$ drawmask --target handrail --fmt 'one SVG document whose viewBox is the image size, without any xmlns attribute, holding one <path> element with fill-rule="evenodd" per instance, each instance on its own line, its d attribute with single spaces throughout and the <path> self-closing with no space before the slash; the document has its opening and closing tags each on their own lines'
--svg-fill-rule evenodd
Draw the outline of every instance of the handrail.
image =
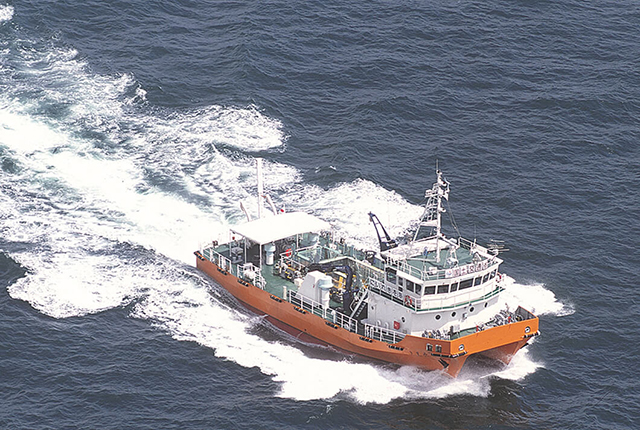
<svg viewBox="0 0 640 430">
<path fill-rule="evenodd" d="M 374 325 L 370 324 L 364 324 L 365 328 L 365 336 L 369 337 L 369 338 L 378 340 L 383 341 L 387 343 L 394 344 L 402 340 L 406 335 L 403 333 L 397 331 Z"/>
<path fill-rule="evenodd" d="M 450 279 L 475 273 L 489 269 L 491 266 L 497 268 L 499 264 L 496 264 L 489 259 L 486 259 L 479 262 L 466 264 L 452 268 L 439 269 L 436 271 L 428 271 L 422 270 L 413 266 L 406 260 L 390 260 L 386 265 L 390 267 L 394 267 L 400 272 L 408 274 L 418 279 L 425 281 L 432 281 L 437 280 Z"/>
<path fill-rule="evenodd" d="M 365 299 L 367 298 L 369 291 L 368 289 L 362 289 L 359 295 L 359 298 L 355 306 L 352 311 L 351 316 L 352 317 L 354 317 L 356 313 L 361 306 Z"/>
<path fill-rule="evenodd" d="M 323 318 L 330 323 L 335 324 L 334 328 L 340 327 L 354 333 L 359 333 L 358 326 L 364 327 L 364 336 L 377 340 L 392 344 L 396 343 L 403 339 L 406 335 L 403 333 L 378 326 L 369 324 L 362 324 L 359 321 L 333 309 L 329 308 L 325 308 L 319 303 L 295 292 L 291 290 L 287 292 L 287 301 L 297 306 L 302 310 L 312 313 Z"/>
<path fill-rule="evenodd" d="M 358 321 L 346 315 L 331 308 L 326 308 L 322 306 L 322 304 L 300 294 L 295 291 L 289 290 L 287 292 L 287 296 L 286 300 L 304 310 L 314 314 L 351 332 L 357 333 L 357 327 Z"/>
</svg>

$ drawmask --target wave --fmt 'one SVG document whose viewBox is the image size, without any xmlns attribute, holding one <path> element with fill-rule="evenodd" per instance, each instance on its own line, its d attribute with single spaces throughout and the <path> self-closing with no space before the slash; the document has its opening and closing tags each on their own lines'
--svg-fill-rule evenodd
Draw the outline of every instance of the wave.
<svg viewBox="0 0 640 430">
<path fill-rule="evenodd" d="M 573 314 L 575 311 L 572 305 L 563 303 L 557 299 L 554 293 L 542 284 L 518 284 L 516 280 L 509 276 L 505 276 L 505 291 L 502 296 L 508 306 L 515 309 L 519 304 L 538 316 L 543 315 L 552 315 L 560 317 Z"/>
<path fill-rule="evenodd" d="M 0 24 L 7 22 L 13 19 L 14 13 L 14 7 L 9 5 L 0 5 Z"/>
<path fill-rule="evenodd" d="M 455 382 L 443 374 L 402 367 L 397 369 L 366 363 L 318 359 L 307 356 L 293 342 L 269 341 L 250 332 L 256 321 L 219 294 L 212 284 L 194 272 L 192 252 L 203 242 L 224 237 L 228 226 L 244 218 L 238 203 L 243 200 L 250 211 L 254 208 L 253 159 L 263 151 L 285 148 L 287 138 L 281 122 L 265 116 L 257 106 L 235 107 L 210 106 L 178 111 L 149 107 L 144 89 L 131 75 L 105 76 L 94 74 L 73 49 L 42 48 L 35 42 L 32 49 L 2 51 L 2 64 L 9 64 L 21 73 L 0 84 L 10 90 L 0 96 L 0 154 L 5 172 L 0 179 L 0 216 L 4 241 L 23 244 L 7 252 L 28 270 L 28 275 L 7 288 L 11 297 L 29 302 L 38 311 L 56 318 L 80 316 L 131 304 L 131 316 L 144 319 L 180 340 L 195 341 L 214 350 L 216 356 L 246 367 L 256 367 L 282 384 L 278 396 L 300 400 L 326 399 L 344 395 L 360 403 L 386 403 L 397 398 L 435 398 L 464 393 L 487 397 L 490 388 L 485 375 L 465 370 Z M 395 193 L 363 179 L 325 189 L 305 182 L 297 168 L 273 161 L 265 163 L 266 186 L 277 206 L 311 211 L 332 222 L 340 234 L 366 248 L 377 246 L 366 213 L 373 208 L 392 234 L 397 234 L 422 211 Z M 535 303 L 538 312 L 560 315 L 564 306 L 543 285 L 525 286 L 512 282 L 507 290 L 509 303 Z M 506 369 L 489 374 L 519 380 L 540 366 L 523 350 Z"/>
</svg>

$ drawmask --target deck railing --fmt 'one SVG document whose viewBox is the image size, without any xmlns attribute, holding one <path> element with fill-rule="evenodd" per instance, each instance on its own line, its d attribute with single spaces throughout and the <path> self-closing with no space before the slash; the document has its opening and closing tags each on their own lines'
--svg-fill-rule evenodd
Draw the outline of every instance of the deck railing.
<svg viewBox="0 0 640 430">
<path fill-rule="evenodd" d="M 413 277 L 425 281 L 445 280 L 478 272 L 483 271 L 491 267 L 497 268 L 497 264 L 489 259 L 485 259 L 475 263 L 465 264 L 459 267 L 443 269 L 437 269 L 433 267 L 429 270 L 423 270 L 414 266 L 407 260 L 391 260 L 386 264 L 390 267 L 393 267 L 399 271 L 408 274 Z"/>
<path fill-rule="evenodd" d="M 330 322 L 349 331 L 363 335 L 371 339 L 379 340 L 387 343 L 394 344 L 402 340 L 406 334 L 383 327 L 369 324 L 363 324 L 355 319 L 333 309 L 329 308 L 325 308 L 319 303 L 304 296 L 298 294 L 294 291 L 287 291 L 287 300 L 291 303 L 297 306 L 302 310 L 309 312 L 321 317 Z"/>
<path fill-rule="evenodd" d="M 295 291 L 288 290 L 287 293 L 287 301 L 303 310 L 314 314 L 321 317 L 330 322 L 349 331 L 357 333 L 358 325 L 358 321 L 346 315 L 331 308 L 325 308 L 320 303 L 299 294 Z"/>
<path fill-rule="evenodd" d="M 406 335 L 403 333 L 382 327 L 374 325 L 368 324 L 364 324 L 364 335 L 372 339 L 379 340 L 387 343 L 394 344 L 402 340 Z"/>
</svg>

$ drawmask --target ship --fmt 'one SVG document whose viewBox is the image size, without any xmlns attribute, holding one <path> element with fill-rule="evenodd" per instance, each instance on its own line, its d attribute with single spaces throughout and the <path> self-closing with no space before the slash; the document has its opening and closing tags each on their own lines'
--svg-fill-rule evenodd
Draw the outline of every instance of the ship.
<svg viewBox="0 0 640 430">
<path fill-rule="evenodd" d="M 539 332 L 539 318 L 521 306 L 511 309 L 499 299 L 505 288 L 505 278 L 500 272 L 502 245 L 494 243 L 484 246 L 461 237 L 446 237 L 442 230 L 442 215 L 448 211 L 450 184 L 436 167 L 436 182 L 425 193 L 424 211 L 402 238 L 391 238 L 375 213 L 368 214 L 378 239 L 379 249 L 360 249 L 337 236 L 331 224 L 309 213 L 278 211 L 263 189 L 260 159 L 257 163 L 258 217 L 253 220 L 241 204 L 248 221 L 230 227 L 226 240 L 212 241 L 195 251 L 196 266 L 250 310 L 264 317 L 274 325 L 303 340 L 330 346 L 340 351 L 394 364 L 443 372 L 455 378 L 470 357 L 479 356 L 505 364 Z"/>
</svg>

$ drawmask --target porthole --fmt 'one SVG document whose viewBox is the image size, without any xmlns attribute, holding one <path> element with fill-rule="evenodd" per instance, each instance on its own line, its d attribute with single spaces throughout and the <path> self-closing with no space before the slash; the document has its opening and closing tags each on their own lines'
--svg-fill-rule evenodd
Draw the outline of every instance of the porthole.
<svg viewBox="0 0 640 430">
<path fill-rule="evenodd" d="M 484 305 L 485 309 L 488 305 L 488 303 L 485 303 Z"/>
<path fill-rule="evenodd" d="M 458 351 L 463 351 L 464 349 L 464 344 L 460 344 L 458 348 L 460 350 Z"/>
<path fill-rule="evenodd" d="M 456 312 L 452 312 L 451 316 L 454 317 L 456 316 Z"/>
<path fill-rule="evenodd" d="M 406 322 L 405 317 L 401 317 L 401 320 L 404 324 Z"/>
<path fill-rule="evenodd" d="M 473 307 L 472 306 L 469 310 L 470 312 L 474 312 L 475 308 Z"/>
<path fill-rule="evenodd" d="M 436 315 L 435 318 L 436 320 L 440 320 L 441 319 L 441 315 Z"/>
<path fill-rule="evenodd" d="M 525 329 L 525 333 L 529 333 L 531 330 L 529 326 L 528 325 Z"/>
</svg>

